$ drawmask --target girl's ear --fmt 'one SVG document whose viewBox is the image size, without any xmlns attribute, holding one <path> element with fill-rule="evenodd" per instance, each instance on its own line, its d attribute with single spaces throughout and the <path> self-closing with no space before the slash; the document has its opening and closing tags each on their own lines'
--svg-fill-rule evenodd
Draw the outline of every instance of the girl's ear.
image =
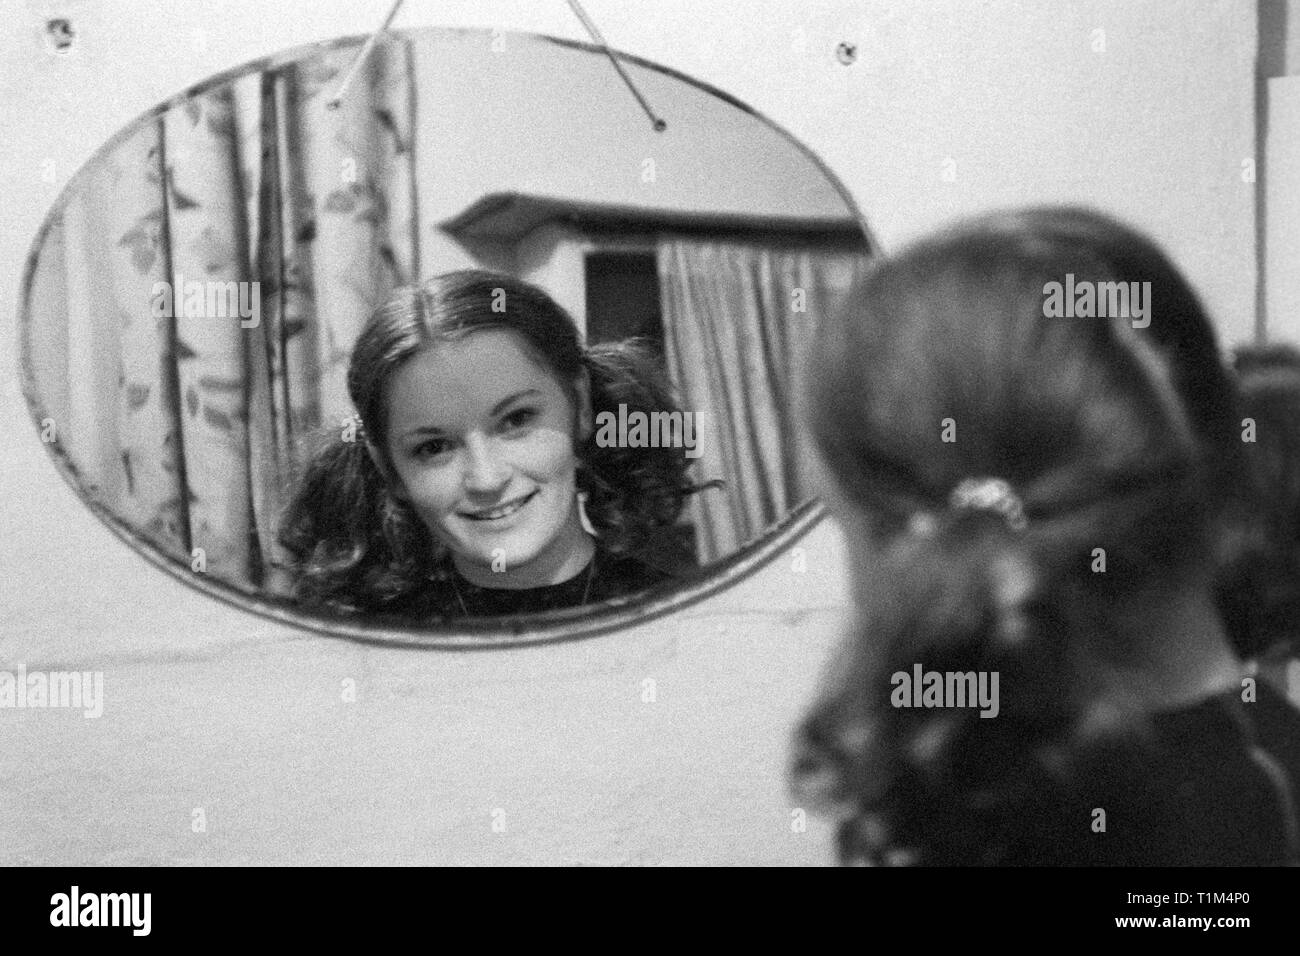
<svg viewBox="0 0 1300 956">
<path fill-rule="evenodd" d="M 577 415 L 577 436 L 579 445 L 584 442 L 591 436 L 594 429 L 594 417 L 592 405 L 590 376 L 588 370 L 584 368 L 575 381 L 575 392 L 578 404 Z"/>
</svg>

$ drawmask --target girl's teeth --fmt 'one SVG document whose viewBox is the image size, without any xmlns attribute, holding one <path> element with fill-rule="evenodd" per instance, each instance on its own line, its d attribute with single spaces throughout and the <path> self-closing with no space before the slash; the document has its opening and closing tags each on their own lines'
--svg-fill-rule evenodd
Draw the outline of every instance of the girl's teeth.
<svg viewBox="0 0 1300 956">
<path fill-rule="evenodd" d="M 516 503 L 484 513 L 474 516 L 481 520 L 487 520 L 496 519 L 507 516 L 520 508 L 524 502 L 516 502 Z"/>
</svg>

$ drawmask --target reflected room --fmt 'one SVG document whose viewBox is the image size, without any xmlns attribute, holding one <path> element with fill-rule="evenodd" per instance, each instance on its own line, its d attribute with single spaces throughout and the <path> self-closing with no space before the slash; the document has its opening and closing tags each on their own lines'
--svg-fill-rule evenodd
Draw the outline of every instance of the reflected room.
<svg viewBox="0 0 1300 956">
<path fill-rule="evenodd" d="M 211 594 L 278 617 L 444 629 L 463 619 L 582 614 L 648 599 L 662 606 L 749 572 L 815 504 L 793 424 L 793 377 L 817 317 L 841 303 L 873 252 L 860 216 L 820 162 L 784 132 L 729 97 L 661 67 L 585 44 L 495 31 L 424 30 L 386 34 L 362 59 L 357 41 L 315 45 L 220 77 L 142 117 L 103 147 L 67 188 L 39 238 L 21 330 L 28 401 L 61 470 L 91 509 L 150 560 Z M 378 363 L 353 357 L 393 346 L 400 301 L 409 348 Z M 554 398 L 554 429 L 545 405 L 499 409 L 531 385 Z M 334 486 L 348 468 L 369 476 L 349 496 Z M 436 438 L 407 448 L 394 423 Z M 478 276 L 477 302 L 456 277 Z M 562 357 L 572 336 L 582 368 Z M 513 306 L 536 296 L 539 312 Z"/>
</svg>

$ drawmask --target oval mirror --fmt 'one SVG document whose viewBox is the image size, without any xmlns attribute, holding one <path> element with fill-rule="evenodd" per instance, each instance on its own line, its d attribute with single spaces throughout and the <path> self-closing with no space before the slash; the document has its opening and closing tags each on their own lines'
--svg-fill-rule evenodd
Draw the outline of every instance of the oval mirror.
<svg viewBox="0 0 1300 956">
<path fill-rule="evenodd" d="M 21 343 L 25 391 L 39 431 L 63 475 L 100 518 L 150 561 L 208 594 L 283 622 L 373 641 L 452 647 L 538 642 L 605 631 L 686 605 L 750 573 L 818 520 L 791 415 L 791 372 L 818 317 L 844 295 L 873 249 L 848 194 L 806 148 L 732 98 L 660 66 L 584 44 L 496 31 L 423 30 L 387 35 L 358 63 L 363 37 L 301 48 L 216 77 L 152 110 L 105 144 L 67 186 L 36 240 L 25 277 Z M 570 334 L 588 350 L 577 373 L 561 356 Z M 346 468 L 368 469 L 346 495 L 338 491 Z M 361 415 L 357 389 L 378 403 Z M 531 339 L 509 322 L 532 322 Z"/>
</svg>

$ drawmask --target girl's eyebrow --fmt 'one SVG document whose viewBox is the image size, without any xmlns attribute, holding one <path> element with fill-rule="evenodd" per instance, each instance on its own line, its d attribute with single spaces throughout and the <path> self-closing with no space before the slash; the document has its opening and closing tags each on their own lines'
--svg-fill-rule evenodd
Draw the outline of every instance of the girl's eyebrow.
<svg viewBox="0 0 1300 956">
<path fill-rule="evenodd" d="M 488 416 L 493 417 L 499 414 L 512 403 L 524 397 L 535 395 L 540 396 L 544 394 L 537 388 L 528 388 L 512 394 L 500 401 L 491 410 Z M 423 425 L 406 431 L 402 436 L 403 440 L 419 436 L 430 435 L 440 435 L 444 434 L 443 430 L 431 425 Z"/>
<path fill-rule="evenodd" d="M 442 430 L 433 426 L 420 426 L 405 432 L 402 436 L 403 439 L 409 439 L 415 437 L 428 435 L 439 436 L 443 434 Z"/>
<path fill-rule="evenodd" d="M 499 402 L 494 406 L 490 414 L 491 416 L 495 416 L 512 403 L 523 397 L 536 394 L 540 396 L 542 393 L 539 389 L 529 388 L 513 394 Z"/>
</svg>

